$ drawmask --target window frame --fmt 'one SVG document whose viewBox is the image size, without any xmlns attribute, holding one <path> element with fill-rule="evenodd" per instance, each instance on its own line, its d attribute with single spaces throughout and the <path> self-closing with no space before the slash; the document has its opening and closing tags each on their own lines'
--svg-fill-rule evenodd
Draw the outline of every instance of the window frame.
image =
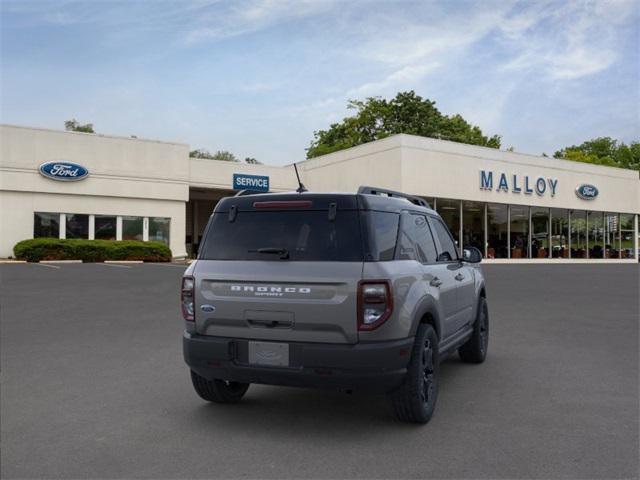
<svg viewBox="0 0 640 480">
<path fill-rule="evenodd" d="M 429 225 L 431 229 L 434 241 L 436 244 L 436 248 L 438 253 L 435 264 L 445 264 L 460 263 L 460 253 L 453 237 L 451 233 L 442 219 L 434 215 L 426 214 L 429 221 Z M 433 235 L 435 228 L 430 222 L 440 222 L 442 226 L 443 226 L 453 245 L 456 256 L 454 259 L 446 261 L 439 261 L 437 260 L 444 251 L 439 238 L 437 234 Z"/>
</svg>

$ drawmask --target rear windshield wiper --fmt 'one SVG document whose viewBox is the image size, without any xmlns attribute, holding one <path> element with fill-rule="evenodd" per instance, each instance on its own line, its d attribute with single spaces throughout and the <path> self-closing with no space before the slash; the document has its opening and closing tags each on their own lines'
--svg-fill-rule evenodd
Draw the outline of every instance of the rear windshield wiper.
<svg viewBox="0 0 640 480">
<path fill-rule="evenodd" d="M 261 248 L 248 250 L 249 253 L 253 253 L 274 254 L 279 254 L 281 259 L 289 259 L 289 252 L 286 248 L 272 247 L 264 247 L 266 248 Z"/>
</svg>

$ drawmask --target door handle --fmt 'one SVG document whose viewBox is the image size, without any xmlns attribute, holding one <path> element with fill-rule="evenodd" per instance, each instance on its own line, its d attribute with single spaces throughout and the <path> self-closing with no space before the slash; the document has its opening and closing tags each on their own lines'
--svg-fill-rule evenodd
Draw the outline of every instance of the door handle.
<svg viewBox="0 0 640 480">
<path fill-rule="evenodd" d="M 430 282 L 430 285 L 434 287 L 439 287 L 442 283 L 442 282 L 438 277 L 434 277 Z"/>
<path fill-rule="evenodd" d="M 464 280 L 465 276 L 460 273 L 458 273 L 454 278 L 456 279 L 454 280 L 460 281 Z"/>
</svg>

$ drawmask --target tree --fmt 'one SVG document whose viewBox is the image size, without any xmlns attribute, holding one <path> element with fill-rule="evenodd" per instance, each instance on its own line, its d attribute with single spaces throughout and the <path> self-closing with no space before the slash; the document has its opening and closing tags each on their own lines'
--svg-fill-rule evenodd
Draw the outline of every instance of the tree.
<svg viewBox="0 0 640 480">
<path fill-rule="evenodd" d="M 89 133 L 95 133 L 92 123 L 81 124 L 75 119 L 65 121 L 65 130 L 70 131 Z"/>
<path fill-rule="evenodd" d="M 252 157 L 246 157 L 244 161 L 245 161 L 246 164 L 251 164 L 262 165 L 262 162 L 261 162 L 256 159 Z"/>
<path fill-rule="evenodd" d="M 500 148 L 501 137 L 497 135 L 490 137 L 485 136 L 479 127 L 469 124 L 461 115 L 445 116 L 435 106 L 435 102 L 416 95 L 414 91 L 398 93 L 395 98 L 388 100 L 378 97 L 369 97 L 365 100 L 350 100 L 347 108 L 356 110 L 355 115 L 344 118 L 341 122 L 330 125 L 329 129 L 314 132 L 314 137 L 307 152 L 307 158 L 311 158 L 401 133 L 410 134 L 496 148 Z"/>
<path fill-rule="evenodd" d="M 225 151 L 218 151 L 212 155 L 207 149 L 198 149 L 190 151 L 189 156 L 193 158 L 207 159 L 225 161 L 236 162 L 240 161 L 231 152 Z"/>
<path fill-rule="evenodd" d="M 555 152 L 553 157 L 575 161 L 615 167 L 631 169 L 640 171 L 640 141 L 634 141 L 627 145 L 609 137 L 600 137 L 586 141 L 579 145 L 570 146 Z"/>
</svg>

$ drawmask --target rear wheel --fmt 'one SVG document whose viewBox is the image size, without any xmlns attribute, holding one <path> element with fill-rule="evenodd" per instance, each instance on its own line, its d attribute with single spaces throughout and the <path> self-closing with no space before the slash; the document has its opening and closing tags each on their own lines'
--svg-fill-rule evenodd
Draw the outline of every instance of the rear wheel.
<svg viewBox="0 0 640 480">
<path fill-rule="evenodd" d="M 218 403 L 236 403 L 240 401 L 248 389 L 250 384 L 246 383 L 233 382 L 215 379 L 209 381 L 191 370 L 191 378 L 193 386 L 197 394 L 205 400 Z"/>
<path fill-rule="evenodd" d="M 406 377 L 401 386 L 390 395 L 396 418 L 401 421 L 415 423 L 427 423 L 431 418 L 435 408 L 438 392 L 438 372 L 439 368 L 438 345 L 438 339 L 432 325 L 421 324 L 418 329 Z"/>
<path fill-rule="evenodd" d="M 461 346 L 458 350 L 460 357 L 464 362 L 473 363 L 481 363 L 485 360 L 488 348 L 489 330 L 489 319 L 487 303 L 485 297 L 480 297 L 477 316 L 475 321 L 472 335 L 466 343 Z"/>
</svg>

